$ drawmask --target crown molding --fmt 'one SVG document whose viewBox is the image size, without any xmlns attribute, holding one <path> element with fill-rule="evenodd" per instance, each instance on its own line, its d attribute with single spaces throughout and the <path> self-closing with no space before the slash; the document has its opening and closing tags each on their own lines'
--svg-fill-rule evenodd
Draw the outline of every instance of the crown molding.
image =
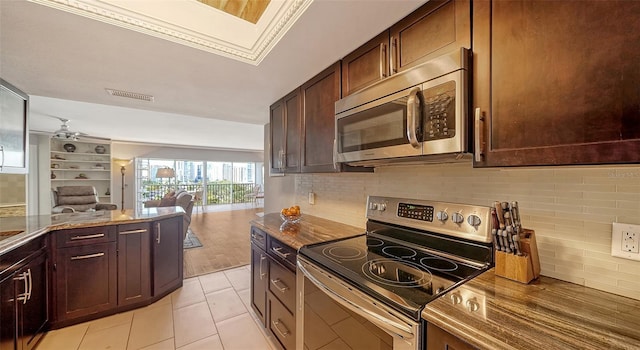
<svg viewBox="0 0 640 350">
<path fill-rule="evenodd" d="M 155 1 L 141 2 L 118 0 L 28 0 L 28 1 L 57 9 L 173 42 L 257 66 L 267 55 L 309 6 L 314 0 L 272 0 L 260 20 L 255 24 L 239 19 L 194 0 L 176 0 L 160 3 L 166 7 L 164 12 L 158 15 L 158 11 L 147 11 L 140 6 L 156 6 L 147 10 L 163 10 Z M 222 24 L 227 37 L 214 33 L 211 28 Z M 189 21 L 190 15 L 203 19 L 203 14 L 211 19 L 204 21 Z"/>
</svg>

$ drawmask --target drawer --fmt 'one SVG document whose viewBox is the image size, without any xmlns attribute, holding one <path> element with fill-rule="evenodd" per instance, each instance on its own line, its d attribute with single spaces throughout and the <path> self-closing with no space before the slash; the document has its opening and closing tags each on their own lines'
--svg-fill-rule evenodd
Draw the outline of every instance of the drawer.
<svg viewBox="0 0 640 350">
<path fill-rule="evenodd" d="M 269 289 L 273 295 L 277 298 L 291 311 L 295 311 L 296 291 L 296 275 L 278 263 L 273 262 L 269 264 Z"/>
<path fill-rule="evenodd" d="M 294 272 L 296 268 L 296 264 L 297 252 L 294 248 L 292 248 L 272 237 L 268 237 L 268 248 L 267 253 L 271 256 L 277 261 L 283 264 L 289 268 Z"/>
<path fill-rule="evenodd" d="M 146 223 L 140 223 L 128 224 L 118 225 L 118 234 L 121 235 L 136 234 L 149 232 L 149 223 L 144 222 Z"/>
<path fill-rule="evenodd" d="M 116 238 L 116 226 L 102 226 L 100 227 L 83 228 L 54 231 L 52 234 L 56 236 L 57 248 L 87 245 L 101 243 L 114 242 Z"/>
<path fill-rule="evenodd" d="M 254 227 L 251 227 L 251 242 L 252 242 L 264 250 L 266 250 L 266 240 L 267 234 L 263 231 Z"/>
<path fill-rule="evenodd" d="M 296 325 L 295 318 L 279 301 L 270 295 L 269 298 L 269 308 L 270 312 L 269 323 L 269 328 L 272 334 L 274 335 L 285 350 L 295 350 L 295 345 Z"/>
</svg>

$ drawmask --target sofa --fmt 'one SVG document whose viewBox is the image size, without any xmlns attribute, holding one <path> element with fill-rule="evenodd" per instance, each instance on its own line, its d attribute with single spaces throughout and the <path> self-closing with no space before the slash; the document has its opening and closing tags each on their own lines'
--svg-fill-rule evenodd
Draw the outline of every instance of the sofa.
<svg viewBox="0 0 640 350">
<path fill-rule="evenodd" d="M 194 204 L 193 196 L 185 190 L 181 189 L 177 191 L 172 191 L 166 194 L 162 199 L 156 200 L 151 200 L 144 202 L 144 208 L 178 206 L 182 207 L 185 212 L 184 218 L 183 231 L 184 229 L 183 236 L 185 239 L 191 221 L 191 217 Z"/>
<path fill-rule="evenodd" d="M 116 210 L 118 205 L 110 203 L 99 203 L 98 195 L 94 186 L 60 186 L 52 190 L 52 213 L 68 213 L 101 210 Z"/>
</svg>

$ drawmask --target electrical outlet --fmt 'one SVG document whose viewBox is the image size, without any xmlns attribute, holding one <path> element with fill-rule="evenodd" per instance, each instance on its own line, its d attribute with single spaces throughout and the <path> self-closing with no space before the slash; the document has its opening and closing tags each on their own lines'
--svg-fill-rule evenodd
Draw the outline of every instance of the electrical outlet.
<svg viewBox="0 0 640 350">
<path fill-rule="evenodd" d="M 310 205 L 314 205 L 315 203 L 315 193 L 313 192 L 309 192 L 308 195 L 308 202 Z"/>
<path fill-rule="evenodd" d="M 636 225 L 619 223 L 613 223 L 612 230 L 612 238 L 611 255 L 628 259 L 636 260 L 640 260 L 640 225 Z"/>
</svg>

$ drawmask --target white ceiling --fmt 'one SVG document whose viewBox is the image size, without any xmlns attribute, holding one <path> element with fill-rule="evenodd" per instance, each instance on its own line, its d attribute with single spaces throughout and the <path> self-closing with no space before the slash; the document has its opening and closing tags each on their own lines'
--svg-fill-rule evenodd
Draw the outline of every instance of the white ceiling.
<svg viewBox="0 0 640 350">
<path fill-rule="evenodd" d="M 177 43 L 23 0 L 0 0 L 0 76 L 31 95 L 32 116 L 30 130 L 53 131 L 59 127 L 59 120 L 48 117 L 55 116 L 71 119 L 70 129 L 117 140 L 222 148 L 262 149 L 262 125 L 269 121 L 269 105 L 421 5 L 425 0 L 315 0 L 258 66 L 245 63 Z M 154 103 L 110 96 L 104 91 L 109 88 L 154 95 Z"/>
</svg>

